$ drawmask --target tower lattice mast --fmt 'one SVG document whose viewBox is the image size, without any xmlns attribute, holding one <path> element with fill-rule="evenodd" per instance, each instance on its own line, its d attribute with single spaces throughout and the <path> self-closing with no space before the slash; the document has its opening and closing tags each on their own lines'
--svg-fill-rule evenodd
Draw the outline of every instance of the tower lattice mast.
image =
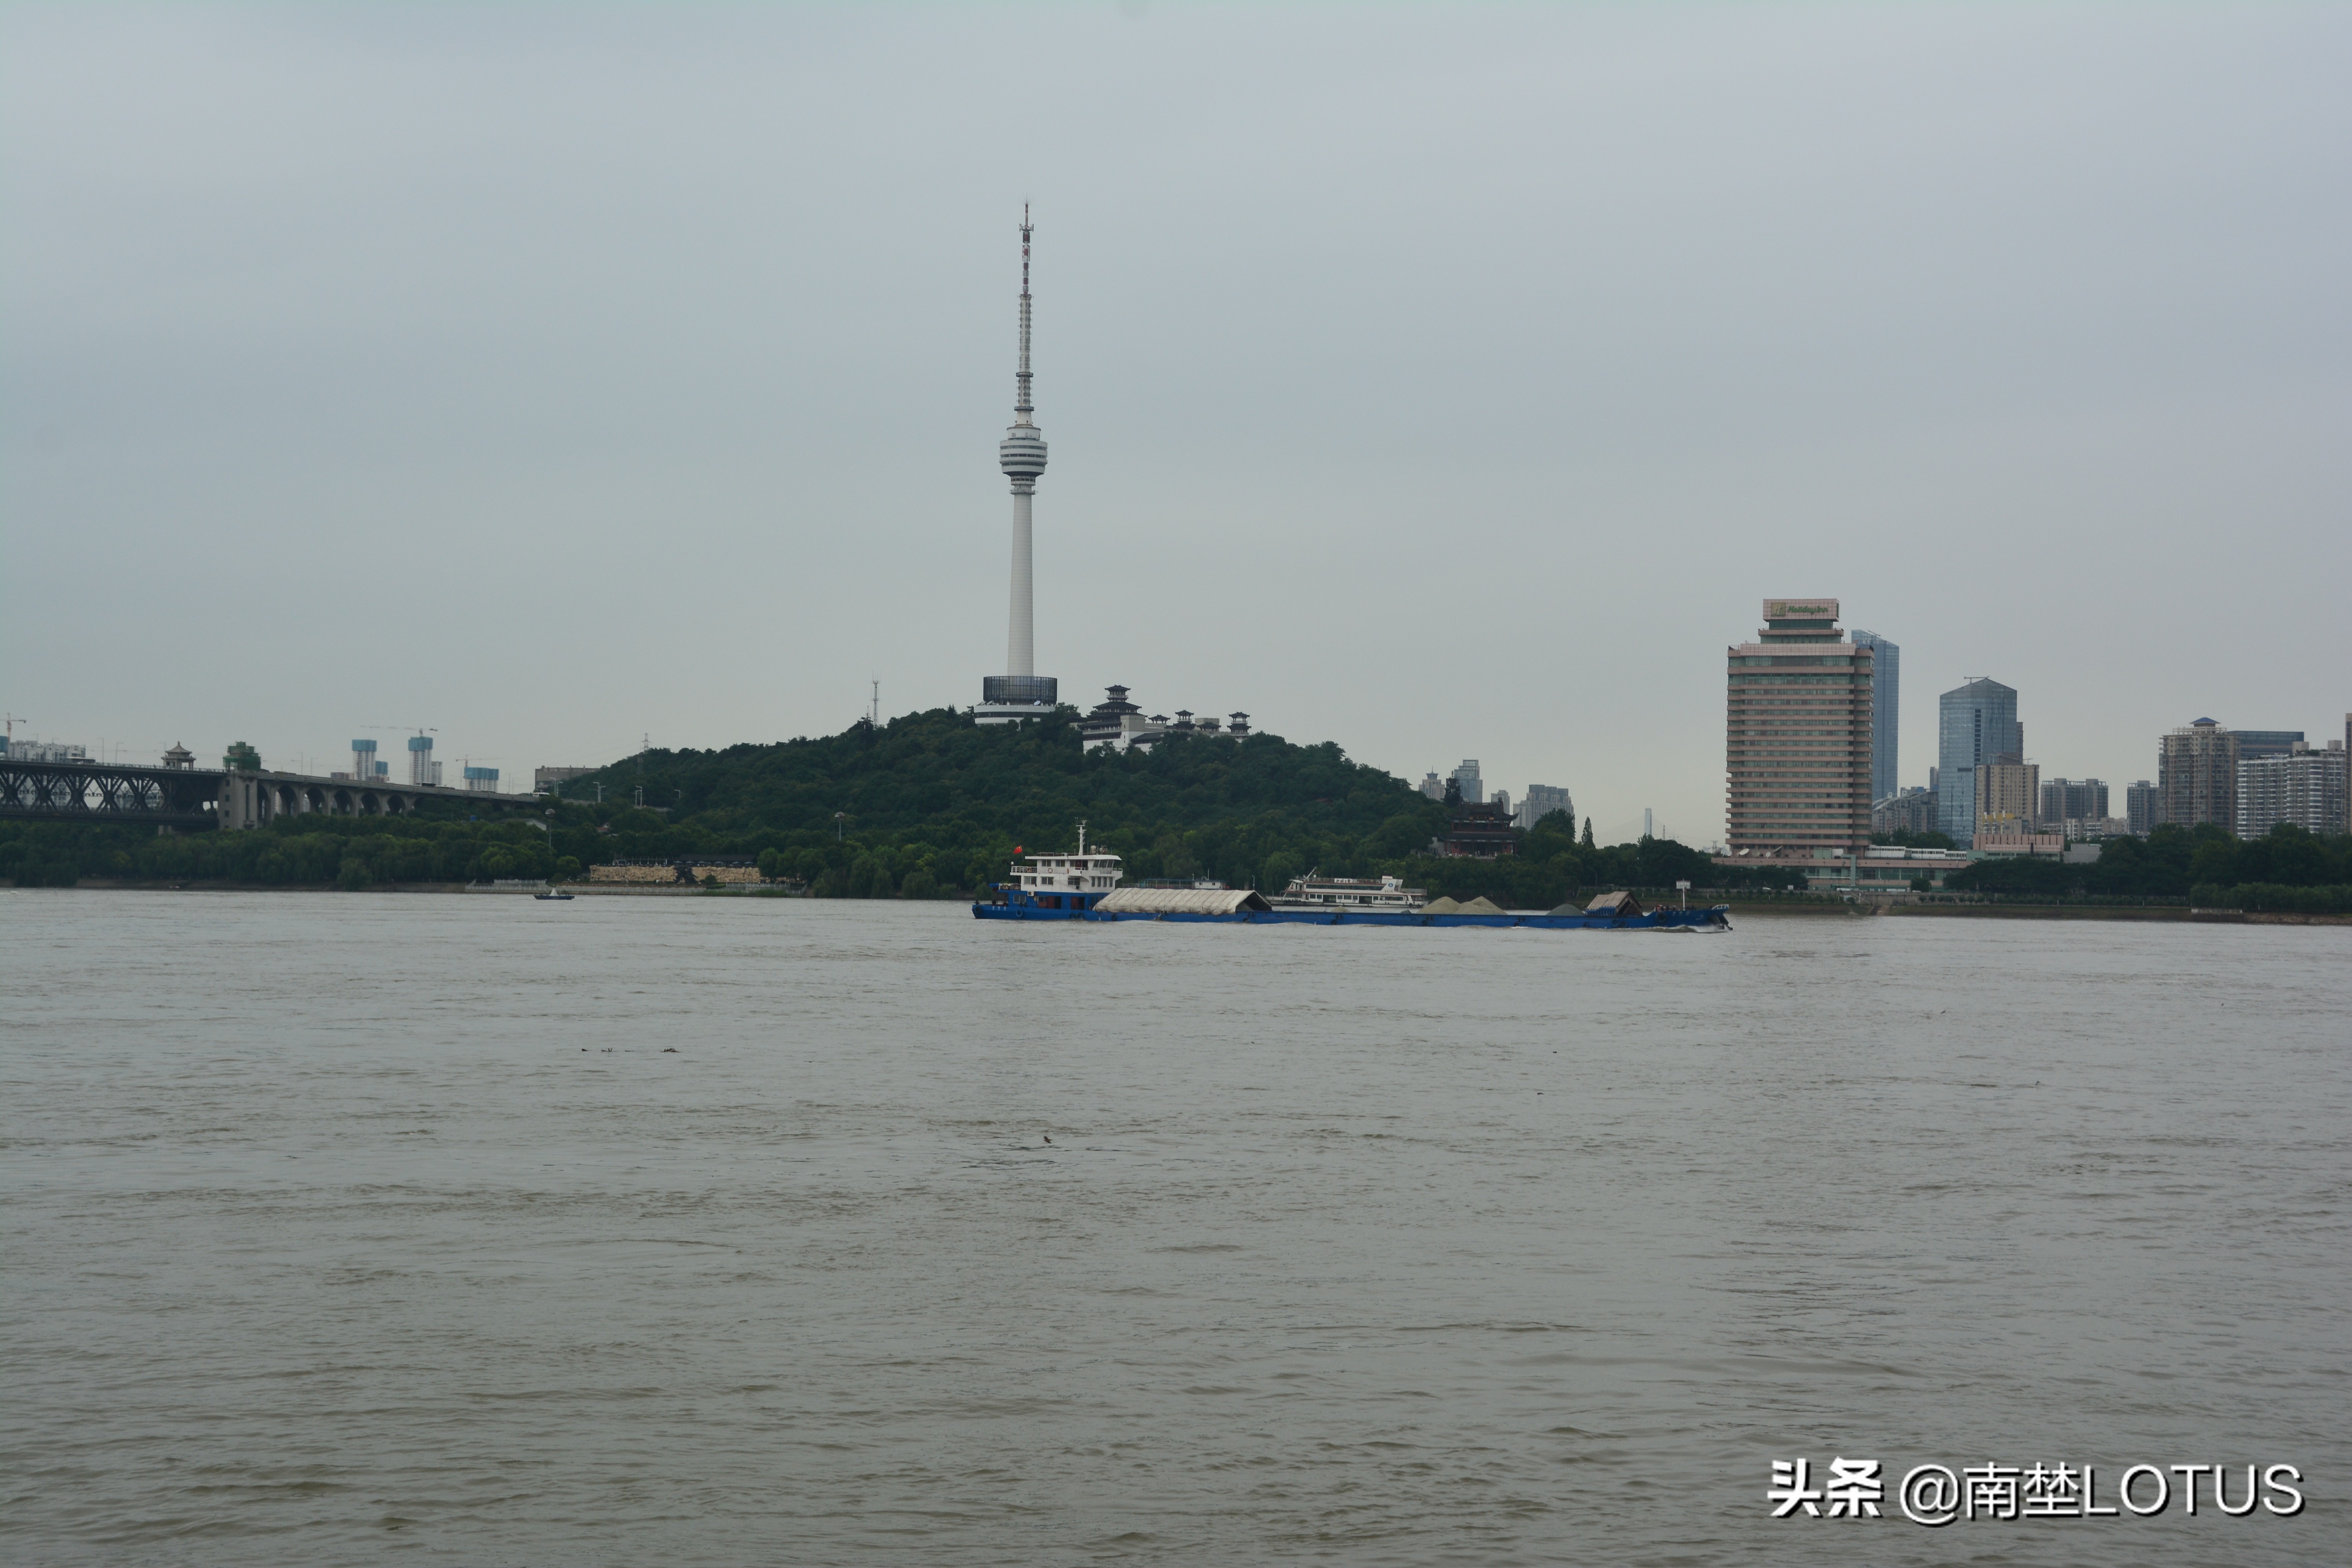
<svg viewBox="0 0 2352 1568">
<path fill-rule="evenodd" d="M 1019 305 L 1019 355 L 1016 380 L 1016 426 L 1031 426 L 1033 414 L 1031 355 L 1032 302 L 1030 285 L 1031 244 L 1034 226 L 1030 223 L 1028 207 L 1025 203 L 1022 229 L 1022 285 Z"/>
</svg>

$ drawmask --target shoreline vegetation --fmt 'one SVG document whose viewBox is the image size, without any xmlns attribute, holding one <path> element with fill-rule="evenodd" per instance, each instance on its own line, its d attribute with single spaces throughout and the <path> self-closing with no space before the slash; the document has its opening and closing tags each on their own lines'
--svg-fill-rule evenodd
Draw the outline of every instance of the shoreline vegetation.
<svg viewBox="0 0 2352 1568">
<path fill-rule="evenodd" d="M 929 710 L 827 736 L 705 751 L 647 751 L 572 781 L 538 813 L 477 819 L 460 801 L 434 800 L 408 817 L 288 816 L 257 832 L 168 834 L 101 824 L 0 822 L 0 877 L 22 887 L 118 886 L 367 889 L 446 888 L 503 880 L 576 880 L 600 862 L 708 858 L 755 860 L 763 878 L 803 881 L 819 898 L 968 899 L 1004 877 L 1016 851 L 1069 847 L 1083 817 L 1091 841 L 1123 857 L 1129 879 L 1202 878 L 1277 891 L 1297 875 L 1396 876 L 1435 897 L 1487 898 L 1507 909 L 1548 909 L 1582 894 L 1624 888 L 1662 902 L 1678 879 L 1692 882 L 1691 900 L 1760 909 L 1868 909 L 1906 913 L 2049 910 L 2074 918 L 2191 918 L 2195 909 L 2305 916 L 2352 914 L 2352 836 L 2315 836 L 2288 827 L 2248 844 L 2210 825 L 2108 842 L 2096 863 L 1985 860 L 1949 879 L 1948 892 L 1903 903 L 1801 890 L 1802 873 L 1784 867 L 1720 868 L 1705 853 L 1667 838 L 1601 847 L 1562 813 L 1515 833 L 1516 854 L 1493 860 L 1431 856 L 1427 846 L 1447 831 L 1447 810 L 1402 780 L 1351 760 L 1334 743 L 1298 746 L 1277 735 L 1171 737 L 1149 752 L 1083 752 L 1074 712 L 1020 726 L 982 727 L 955 710 Z"/>
</svg>

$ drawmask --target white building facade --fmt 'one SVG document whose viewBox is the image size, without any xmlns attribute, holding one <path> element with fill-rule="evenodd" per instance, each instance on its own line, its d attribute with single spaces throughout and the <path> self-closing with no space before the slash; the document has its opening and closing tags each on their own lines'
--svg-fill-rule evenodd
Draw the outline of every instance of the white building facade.
<svg viewBox="0 0 2352 1568">
<path fill-rule="evenodd" d="M 2307 742 L 2294 742 L 2289 753 L 2241 760 L 2237 766 L 2235 833 L 2242 839 L 2260 838 L 2282 823 L 2291 824 L 2318 835 L 2347 832 L 2347 773 L 2343 742 L 2330 741 L 2324 749 L 2314 750 Z"/>
</svg>

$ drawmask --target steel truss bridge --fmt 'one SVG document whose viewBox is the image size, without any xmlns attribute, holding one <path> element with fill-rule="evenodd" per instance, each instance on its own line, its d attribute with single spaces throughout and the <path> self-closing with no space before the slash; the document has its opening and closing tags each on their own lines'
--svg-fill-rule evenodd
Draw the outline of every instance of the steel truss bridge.
<svg viewBox="0 0 2352 1568">
<path fill-rule="evenodd" d="M 98 763 L 13 761 L 0 755 L 0 819 L 182 828 L 247 828 L 262 826 L 281 815 L 404 816 L 428 800 L 454 801 L 475 809 L 532 806 L 535 796 L 297 774 Z"/>
<path fill-rule="evenodd" d="M 209 827 L 217 822 L 217 802 L 226 775 L 220 772 L 158 767 L 14 761 L 0 756 L 0 819 L 152 824 L 160 827 Z"/>
</svg>

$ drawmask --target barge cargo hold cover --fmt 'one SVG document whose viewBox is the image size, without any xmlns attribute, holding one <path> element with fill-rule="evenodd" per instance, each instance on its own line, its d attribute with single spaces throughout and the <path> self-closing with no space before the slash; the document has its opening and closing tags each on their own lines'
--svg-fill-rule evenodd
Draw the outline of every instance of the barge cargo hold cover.
<svg viewBox="0 0 2352 1568">
<path fill-rule="evenodd" d="M 1093 908 L 1099 915 L 1155 916 L 1171 914 L 1229 916 L 1244 912 L 1272 912 L 1272 905 L 1255 890 L 1223 889 L 1119 888 L 1108 895 Z"/>
</svg>

